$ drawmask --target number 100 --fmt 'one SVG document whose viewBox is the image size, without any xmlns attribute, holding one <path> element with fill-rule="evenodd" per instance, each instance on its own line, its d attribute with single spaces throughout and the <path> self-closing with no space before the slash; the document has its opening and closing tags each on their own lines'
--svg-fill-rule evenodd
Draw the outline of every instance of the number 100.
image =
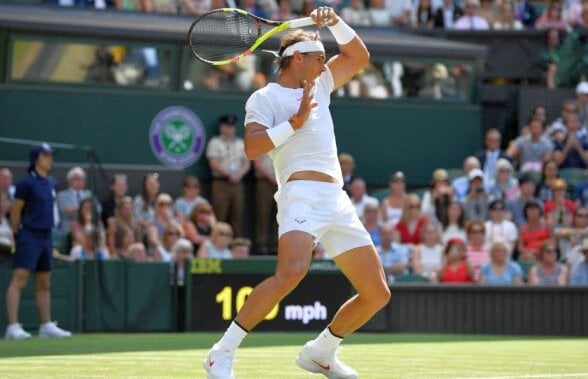
<svg viewBox="0 0 588 379">
<path fill-rule="evenodd" d="M 225 286 L 216 296 L 216 302 L 222 304 L 222 316 L 223 320 L 230 320 L 234 317 L 232 313 L 233 295 L 233 288 L 229 286 Z M 253 290 L 253 288 L 249 286 L 244 286 L 237 290 L 235 298 L 235 309 L 237 313 L 240 310 L 248 296 Z M 279 310 L 279 304 L 275 304 L 277 305 L 265 316 L 265 320 L 271 320 L 277 317 Z"/>
</svg>

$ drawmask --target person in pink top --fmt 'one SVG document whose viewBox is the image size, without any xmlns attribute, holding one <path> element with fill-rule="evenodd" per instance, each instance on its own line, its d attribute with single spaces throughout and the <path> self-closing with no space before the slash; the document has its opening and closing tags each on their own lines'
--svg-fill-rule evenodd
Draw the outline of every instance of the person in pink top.
<svg viewBox="0 0 588 379">
<path fill-rule="evenodd" d="M 468 223 L 466 227 L 467 243 L 467 260 L 472 268 L 474 281 L 477 282 L 479 278 L 481 269 L 484 265 L 488 264 L 490 260 L 489 251 L 485 243 L 485 236 L 486 232 L 484 222 L 477 220 L 473 220 Z"/>
</svg>

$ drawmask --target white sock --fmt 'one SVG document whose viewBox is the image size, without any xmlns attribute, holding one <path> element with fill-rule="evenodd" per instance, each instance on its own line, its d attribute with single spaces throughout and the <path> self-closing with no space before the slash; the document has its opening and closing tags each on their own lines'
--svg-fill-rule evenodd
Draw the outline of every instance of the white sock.
<svg viewBox="0 0 588 379">
<path fill-rule="evenodd" d="M 224 349 L 234 351 L 238 348 L 244 338 L 248 333 L 234 321 L 233 321 L 227 329 L 225 333 L 221 339 L 217 344 Z"/>
<path fill-rule="evenodd" d="M 319 350 L 324 351 L 328 351 L 335 350 L 339 346 L 343 339 L 343 338 L 333 335 L 328 326 L 325 330 L 324 329 L 314 341 L 313 339 L 313 347 Z"/>
</svg>

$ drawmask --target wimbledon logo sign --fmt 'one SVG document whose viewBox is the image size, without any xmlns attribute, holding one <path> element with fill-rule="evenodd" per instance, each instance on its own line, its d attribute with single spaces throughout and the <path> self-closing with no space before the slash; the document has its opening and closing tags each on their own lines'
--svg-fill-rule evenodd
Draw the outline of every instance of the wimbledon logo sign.
<svg viewBox="0 0 588 379">
<path fill-rule="evenodd" d="M 179 106 L 173 106 L 164 109 L 156 115 L 151 124 L 149 135 L 149 140 L 152 151 L 158 160 L 164 165 L 182 168 L 192 165 L 198 160 L 204 151 L 206 139 L 205 132 L 202 122 L 194 112 L 187 108 Z"/>
</svg>

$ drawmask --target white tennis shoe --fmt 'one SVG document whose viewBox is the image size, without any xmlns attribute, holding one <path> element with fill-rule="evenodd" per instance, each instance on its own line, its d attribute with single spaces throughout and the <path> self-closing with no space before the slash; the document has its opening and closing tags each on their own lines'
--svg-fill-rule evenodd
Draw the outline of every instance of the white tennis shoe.
<svg viewBox="0 0 588 379">
<path fill-rule="evenodd" d="M 49 322 L 42 324 L 39 328 L 39 339 L 62 339 L 69 338 L 73 335 L 71 332 L 64 330 L 58 327 L 56 322 Z"/>
<path fill-rule="evenodd" d="M 336 355 L 337 349 L 325 353 L 314 348 L 311 341 L 305 344 L 296 360 L 296 364 L 301 368 L 310 372 L 322 374 L 331 379 L 354 379 L 358 376 L 357 372 L 337 359 Z"/>
<path fill-rule="evenodd" d="M 23 329 L 21 324 L 15 323 L 17 324 L 12 324 L 7 326 L 5 333 L 5 339 L 10 340 L 23 340 L 31 338 L 31 334 L 27 332 Z"/>
<path fill-rule="evenodd" d="M 203 367 L 208 374 L 207 379 L 235 379 L 233 371 L 233 363 L 235 356 L 235 352 L 223 349 L 217 344 L 215 344 L 210 351 L 208 357 L 204 361 Z"/>
</svg>

